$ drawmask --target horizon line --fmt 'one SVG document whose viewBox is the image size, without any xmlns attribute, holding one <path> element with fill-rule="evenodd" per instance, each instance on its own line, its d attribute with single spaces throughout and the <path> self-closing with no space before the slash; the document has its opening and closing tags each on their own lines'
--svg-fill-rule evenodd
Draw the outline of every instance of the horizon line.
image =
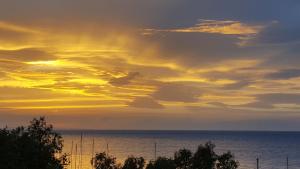
<svg viewBox="0 0 300 169">
<path fill-rule="evenodd" d="M 200 129 L 55 129 L 55 131 L 62 132 L 101 132 L 300 132 L 300 130 L 225 130 L 223 129 L 224 130 L 211 129 L 213 130 L 207 129 L 204 130 Z"/>
</svg>

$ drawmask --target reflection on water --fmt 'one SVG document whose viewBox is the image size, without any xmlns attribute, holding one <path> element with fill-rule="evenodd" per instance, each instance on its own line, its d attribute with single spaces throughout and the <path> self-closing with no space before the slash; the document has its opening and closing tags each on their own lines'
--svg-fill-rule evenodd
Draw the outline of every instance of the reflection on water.
<svg viewBox="0 0 300 169">
<path fill-rule="evenodd" d="M 187 148 L 195 151 L 198 145 L 206 142 L 210 140 L 216 144 L 216 152 L 221 153 L 229 150 L 233 152 L 240 163 L 240 168 L 243 169 L 256 168 L 256 158 L 260 157 L 260 165 L 262 169 L 267 168 L 281 169 L 286 168 L 286 157 L 289 156 L 289 162 L 290 168 L 300 168 L 300 138 L 300 133 L 296 132 L 241 132 L 207 131 L 83 131 L 82 157 L 82 169 L 91 169 L 90 161 L 92 157 L 93 138 L 94 140 L 94 151 L 99 152 L 108 151 L 110 155 L 117 157 L 118 162 L 122 163 L 129 155 L 140 156 L 144 157 L 146 160 L 150 160 L 154 158 L 154 144 L 157 143 L 157 156 L 165 156 L 172 157 L 175 151 L 181 148 Z M 80 156 L 81 152 L 80 147 L 80 131 L 62 131 L 64 141 L 64 152 L 70 153 L 73 141 L 72 163 L 69 167 L 75 169 L 75 160 L 77 166 L 80 165 Z M 75 158 L 75 149 L 77 143 L 77 158 Z"/>
</svg>

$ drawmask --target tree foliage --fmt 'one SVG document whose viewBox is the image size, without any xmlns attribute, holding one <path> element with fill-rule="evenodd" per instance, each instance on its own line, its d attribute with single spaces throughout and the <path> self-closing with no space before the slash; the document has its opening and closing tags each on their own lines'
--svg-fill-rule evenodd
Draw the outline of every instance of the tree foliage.
<svg viewBox="0 0 300 169">
<path fill-rule="evenodd" d="M 33 119 L 28 127 L 18 127 L 15 129 L 9 130 L 6 128 L 0 130 L 0 159 L 1 169 L 62 169 L 68 164 L 67 155 L 65 154 L 58 156 L 62 153 L 63 143 L 62 137 L 57 133 L 53 131 L 53 126 L 47 124 L 44 117 L 37 119 Z"/>
<path fill-rule="evenodd" d="M 217 156 L 215 152 L 214 151 L 215 146 L 213 143 L 209 142 L 208 142 L 204 145 L 199 145 L 198 148 L 193 157 L 192 168 L 195 169 L 214 169 L 216 160 L 217 160 Z"/>
<path fill-rule="evenodd" d="M 237 169 L 239 165 L 239 164 L 235 159 L 234 161 L 234 156 L 229 150 L 228 152 L 223 154 L 219 156 L 218 157 L 218 163 L 216 164 L 216 168 L 219 169 Z"/>
<path fill-rule="evenodd" d="M 161 157 L 154 161 L 150 161 L 147 166 L 146 169 L 199 169 L 237 169 L 239 165 L 238 161 L 234 160 L 234 156 L 231 152 L 227 152 L 225 153 L 220 155 L 216 154 L 214 150 L 215 146 L 212 142 L 208 142 L 207 143 L 203 145 L 199 145 L 198 148 L 194 154 L 189 150 L 187 149 L 181 149 L 174 154 L 174 159 L 169 158 Z"/>
<path fill-rule="evenodd" d="M 121 168 L 117 165 L 116 160 L 116 158 L 112 156 L 110 156 L 104 152 L 100 153 L 97 153 L 95 157 L 92 159 L 91 163 L 95 169 L 116 169 Z"/>
<path fill-rule="evenodd" d="M 175 166 L 174 160 L 170 159 L 171 158 L 162 157 L 158 157 L 158 159 L 154 161 L 150 161 L 147 166 L 146 169 L 176 169 L 176 164 Z"/>
<path fill-rule="evenodd" d="M 129 156 L 131 157 L 128 157 L 125 161 L 123 166 L 122 169 L 143 169 L 145 164 L 145 161 L 143 157 L 139 157 L 139 158 L 133 156 Z"/>
<path fill-rule="evenodd" d="M 191 169 L 192 165 L 192 152 L 190 150 L 186 149 L 180 149 L 179 151 L 175 152 L 174 157 L 174 161 L 177 169 Z"/>
</svg>

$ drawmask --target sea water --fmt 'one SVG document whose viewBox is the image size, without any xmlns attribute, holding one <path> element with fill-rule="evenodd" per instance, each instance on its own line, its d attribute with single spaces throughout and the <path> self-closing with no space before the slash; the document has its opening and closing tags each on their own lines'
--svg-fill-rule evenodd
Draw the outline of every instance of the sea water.
<svg viewBox="0 0 300 169">
<path fill-rule="evenodd" d="M 204 144 L 208 141 L 213 142 L 216 146 L 215 151 L 219 154 L 229 151 L 233 152 L 240 165 L 240 169 L 255 169 L 257 165 L 256 159 L 259 158 L 259 165 L 260 169 L 287 169 L 287 156 L 288 160 L 289 169 L 293 169 L 300 168 L 300 132 L 290 132 L 250 131 L 102 131 L 76 131 L 72 131 L 61 131 L 64 141 L 64 152 L 72 154 L 71 158 L 72 161 L 69 167 L 75 169 L 75 160 L 77 168 L 82 166 L 82 169 L 91 169 L 90 161 L 93 156 L 93 152 L 107 152 L 111 155 L 117 158 L 118 163 L 122 163 L 128 156 L 132 155 L 138 157 L 143 157 L 147 160 L 151 160 L 159 156 L 173 157 L 174 152 L 182 148 L 187 148 L 194 152 L 200 144 Z M 81 133 L 82 135 L 82 145 L 81 142 Z M 156 152 L 155 150 L 156 143 Z"/>
</svg>

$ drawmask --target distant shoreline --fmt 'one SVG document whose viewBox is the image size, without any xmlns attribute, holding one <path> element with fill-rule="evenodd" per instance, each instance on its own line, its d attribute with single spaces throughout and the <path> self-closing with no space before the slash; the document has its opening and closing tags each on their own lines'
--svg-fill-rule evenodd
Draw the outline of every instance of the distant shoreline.
<svg viewBox="0 0 300 169">
<path fill-rule="evenodd" d="M 92 133 L 115 134 L 140 134 L 146 133 L 149 134 L 193 134 L 200 133 L 198 134 L 213 133 L 299 133 L 300 135 L 300 131 L 282 131 L 262 130 L 115 130 L 87 129 L 61 129 L 56 131 L 63 134 L 82 133 L 89 133 L 94 134 Z"/>
</svg>

